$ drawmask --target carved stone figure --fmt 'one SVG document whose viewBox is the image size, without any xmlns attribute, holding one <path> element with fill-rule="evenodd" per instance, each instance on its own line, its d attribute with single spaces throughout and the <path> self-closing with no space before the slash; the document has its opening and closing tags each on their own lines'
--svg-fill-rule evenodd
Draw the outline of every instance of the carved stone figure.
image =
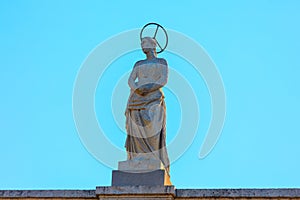
<svg viewBox="0 0 300 200">
<path fill-rule="evenodd" d="M 143 51 L 146 55 L 146 59 L 136 62 L 130 75 L 128 82 L 130 89 L 130 93 L 125 114 L 126 116 L 126 123 L 127 137 L 125 145 L 128 157 L 128 160 L 135 159 L 153 159 L 160 160 L 169 174 L 169 160 L 166 148 L 166 109 L 162 87 L 167 83 L 168 77 L 168 66 L 165 59 L 157 57 L 156 47 L 157 43 L 155 39 L 151 37 L 145 37 L 141 39 L 141 46 Z"/>
</svg>

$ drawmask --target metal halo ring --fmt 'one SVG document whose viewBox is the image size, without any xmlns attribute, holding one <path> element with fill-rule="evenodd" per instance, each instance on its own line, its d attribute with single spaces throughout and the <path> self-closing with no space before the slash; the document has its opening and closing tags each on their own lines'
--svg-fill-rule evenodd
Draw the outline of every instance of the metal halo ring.
<svg viewBox="0 0 300 200">
<path fill-rule="evenodd" d="M 161 25 L 157 23 L 152 22 L 150 23 L 149 23 L 143 26 L 143 27 L 140 32 L 140 40 L 142 40 L 143 36 L 142 38 L 142 34 L 145 28 L 150 25 L 156 25 L 156 29 L 153 37 L 152 38 L 156 40 L 158 47 L 159 45 L 160 51 L 157 52 L 157 54 L 162 53 L 166 48 L 168 44 L 168 37 L 167 32 Z M 166 42 L 165 44 L 163 48 L 156 39 L 156 35 L 159 28 L 161 28 L 164 32 L 166 36 Z"/>
</svg>

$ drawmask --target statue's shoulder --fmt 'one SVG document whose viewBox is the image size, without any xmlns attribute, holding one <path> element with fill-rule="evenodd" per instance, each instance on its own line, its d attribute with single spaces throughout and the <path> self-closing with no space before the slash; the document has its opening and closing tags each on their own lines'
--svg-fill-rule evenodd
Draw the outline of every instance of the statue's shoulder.
<svg viewBox="0 0 300 200">
<path fill-rule="evenodd" d="M 145 60 L 140 60 L 136 62 L 134 66 L 135 67 L 141 65 L 145 63 Z"/>
<path fill-rule="evenodd" d="M 149 61 L 145 59 L 146 60 L 140 60 L 135 63 L 134 67 L 135 67 L 146 64 L 154 63 L 158 64 L 156 63 L 161 64 L 167 66 L 167 61 L 163 58 L 157 58 L 154 60 L 149 62 Z"/>
<path fill-rule="evenodd" d="M 157 58 L 159 63 L 163 65 L 167 65 L 166 66 L 168 65 L 166 60 L 163 58 Z"/>
</svg>

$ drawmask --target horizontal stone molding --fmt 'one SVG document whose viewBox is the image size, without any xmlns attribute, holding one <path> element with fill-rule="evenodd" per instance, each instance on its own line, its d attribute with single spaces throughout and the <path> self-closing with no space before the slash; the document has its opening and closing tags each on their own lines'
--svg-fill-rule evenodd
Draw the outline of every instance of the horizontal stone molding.
<svg viewBox="0 0 300 200">
<path fill-rule="evenodd" d="M 282 197 L 291 198 L 300 198 L 300 189 L 296 188 L 280 188 L 276 189 L 177 189 L 176 192 L 176 197 L 179 198 L 183 197 L 188 198 L 194 197 L 205 198 L 236 198 L 240 197 L 251 198 L 274 198 L 278 197 L 278 198 Z"/>
<path fill-rule="evenodd" d="M 173 196 L 174 199 L 201 199 L 205 198 L 207 199 L 211 198 L 214 199 L 221 198 L 219 199 L 228 198 L 250 198 L 254 199 L 259 198 L 297 199 L 300 199 L 300 189 L 298 188 L 256 189 L 175 189 L 174 186 L 107 186 L 104 187 L 96 187 L 96 190 L 0 190 L 0 199 L 12 199 L 17 198 L 21 199 L 36 198 L 50 198 L 63 199 L 67 198 L 80 199 L 96 199 L 99 197 L 97 196 L 106 195 L 118 196 L 123 195 L 145 195 L 166 195 Z"/>
<path fill-rule="evenodd" d="M 3 198 L 94 198 L 96 197 L 95 190 L 0 190 L 0 199 Z"/>
<path fill-rule="evenodd" d="M 97 187 L 96 190 L 96 195 L 101 195 L 99 194 L 107 195 L 134 194 L 173 194 L 171 195 L 175 196 L 175 187 L 173 186 L 109 186 L 107 187 Z"/>
</svg>

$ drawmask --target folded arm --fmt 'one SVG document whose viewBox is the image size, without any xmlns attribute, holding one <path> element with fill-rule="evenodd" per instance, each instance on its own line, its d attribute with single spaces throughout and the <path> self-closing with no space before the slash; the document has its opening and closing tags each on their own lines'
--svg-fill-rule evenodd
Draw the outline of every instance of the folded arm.
<svg viewBox="0 0 300 200">
<path fill-rule="evenodd" d="M 138 93 L 142 95 L 144 95 L 148 93 L 160 89 L 158 88 L 162 88 L 167 82 L 168 78 L 168 67 L 166 61 L 164 59 L 160 59 L 164 62 L 160 62 L 161 70 L 161 75 L 159 79 L 152 83 L 150 83 L 140 86 L 137 90 Z"/>
<path fill-rule="evenodd" d="M 128 80 L 128 84 L 129 86 L 132 90 L 136 90 L 137 89 L 137 85 L 135 81 L 137 77 L 137 72 L 136 68 L 137 64 L 135 64 L 133 69 Z"/>
</svg>

